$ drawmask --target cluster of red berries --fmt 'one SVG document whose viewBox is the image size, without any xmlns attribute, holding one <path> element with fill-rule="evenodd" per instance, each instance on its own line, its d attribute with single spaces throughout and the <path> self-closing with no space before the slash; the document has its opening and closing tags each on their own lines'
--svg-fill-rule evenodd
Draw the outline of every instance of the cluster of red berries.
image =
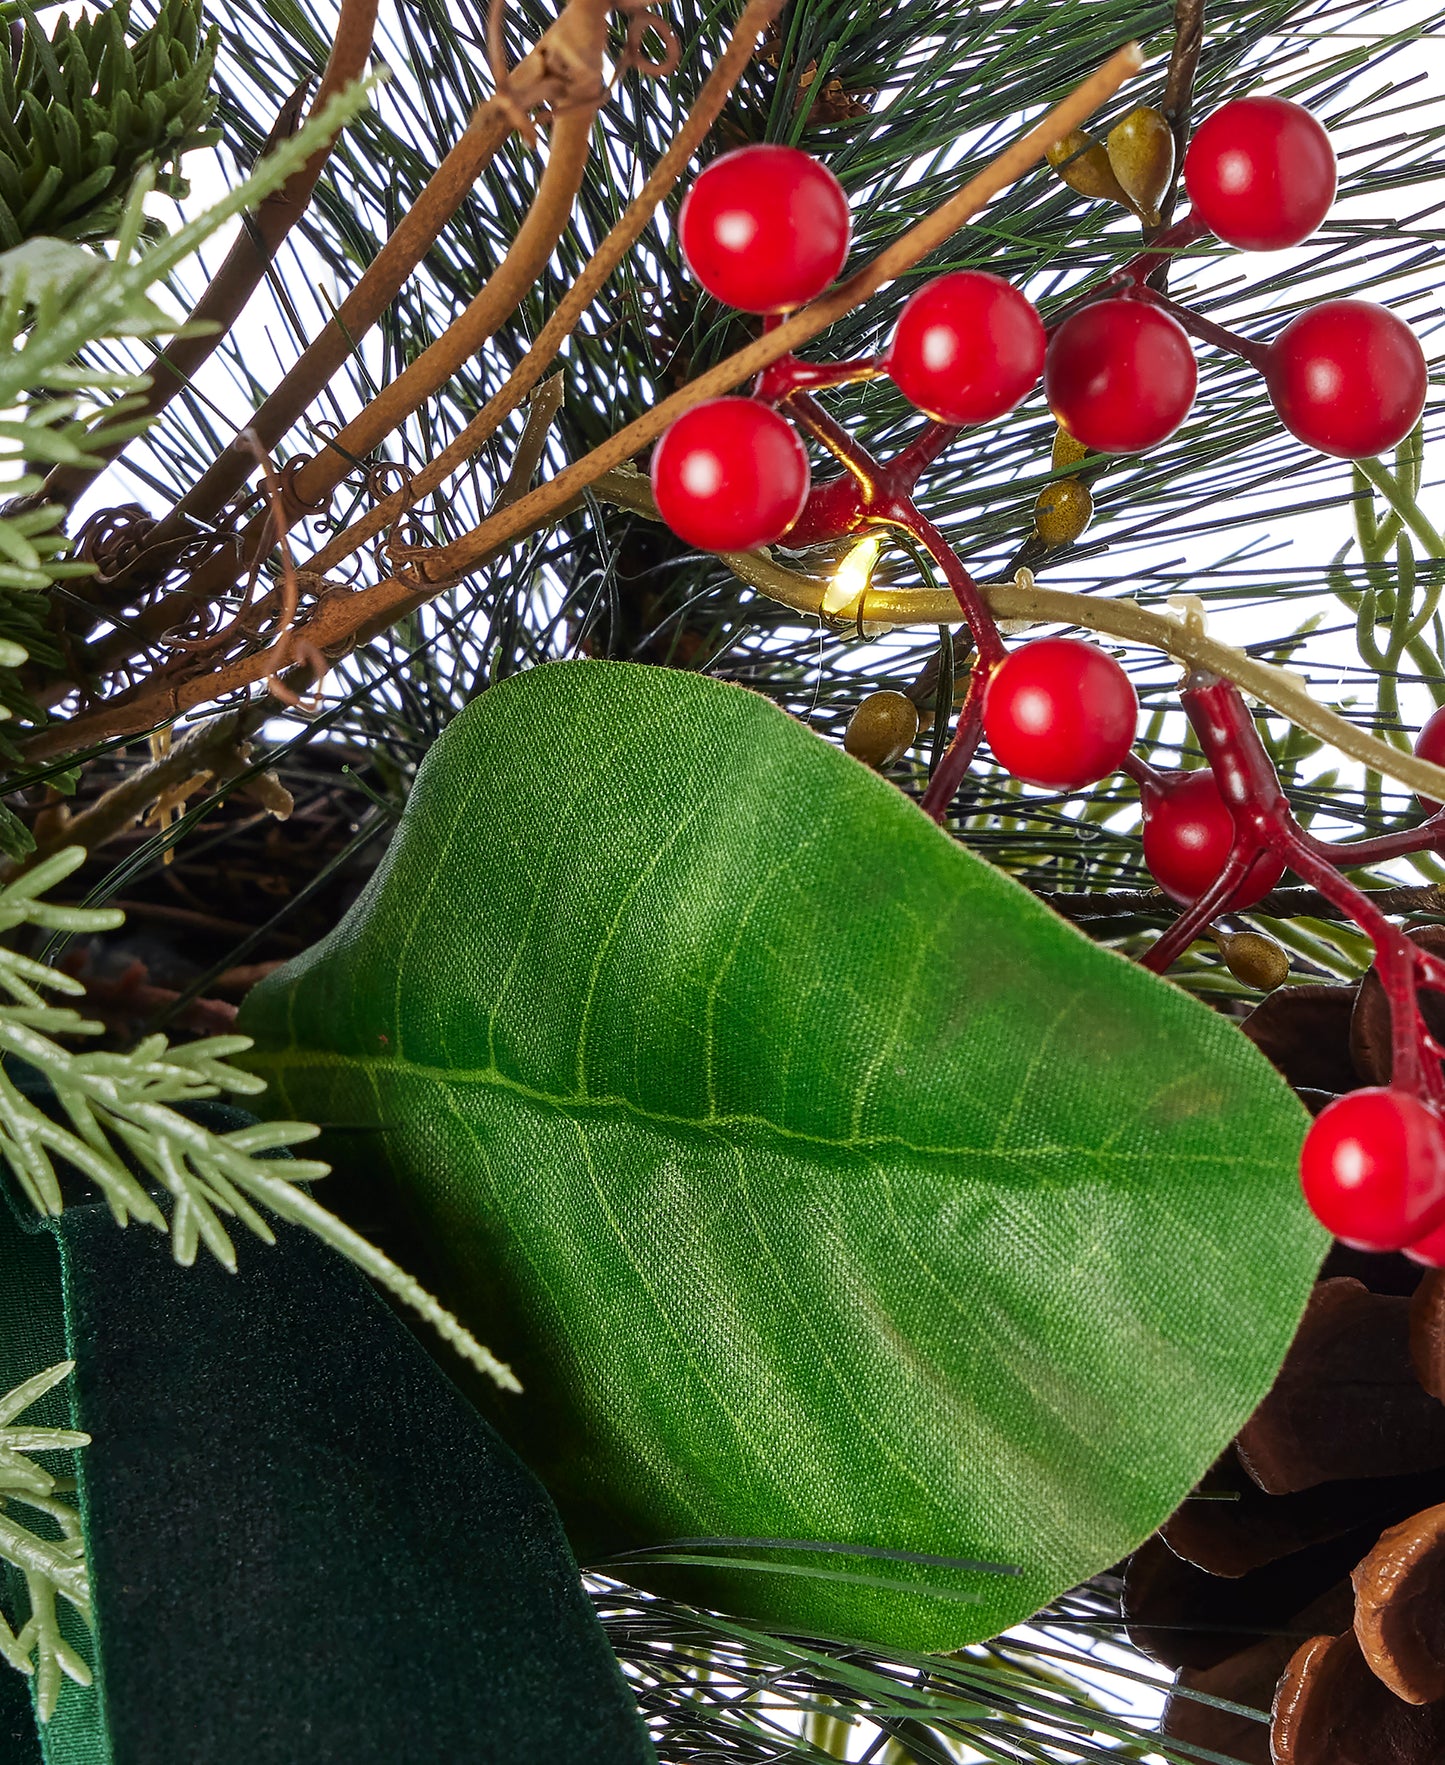
<svg viewBox="0 0 1445 1765">
<path fill-rule="evenodd" d="M 1226 103 L 1196 130 L 1182 165 L 1191 213 L 1047 330 L 1030 300 L 1002 279 L 975 270 L 941 274 L 907 300 L 888 346 L 879 356 L 819 369 L 787 357 L 759 379 L 752 396 L 719 398 L 689 410 L 658 441 L 650 470 L 658 511 L 679 537 L 705 550 L 748 550 L 792 536 L 802 545 L 879 525 L 908 527 L 943 564 L 976 640 L 978 658 L 951 746 L 923 805 L 941 815 L 981 734 L 1013 777 L 1047 789 L 1077 791 L 1123 768 L 1141 785 L 1144 859 L 1160 886 L 1186 910 L 1145 960 L 1161 969 L 1212 915 L 1257 904 L 1293 864 L 1323 889 L 1355 894 L 1293 820 L 1241 702 L 1231 740 L 1248 765 L 1207 769 L 1162 775 L 1132 755 L 1139 707 L 1131 682 L 1115 658 L 1090 643 L 1047 637 L 1007 654 L 965 568 L 911 499 L 918 474 L 957 428 L 999 420 L 1040 383 L 1061 429 L 1084 449 L 1128 454 L 1159 444 L 1181 426 L 1194 404 L 1198 373 L 1189 331 L 1234 351 L 1261 372 L 1276 412 L 1293 435 L 1325 454 L 1369 457 L 1401 443 L 1418 420 L 1426 395 L 1426 359 L 1410 329 L 1385 308 L 1355 299 L 1330 300 L 1298 316 L 1266 347 L 1233 335 L 1153 290 L 1147 275 L 1171 251 L 1209 234 L 1245 250 L 1279 250 L 1303 243 L 1325 219 L 1336 194 L 1336 161 L 1326 130 L 1301 106 L 1268 96 Z M 1397 934 L 1375 915 L 1376 948 L 1395 952 L 1386 992 L 1410 1029 L 1401 1042 L 1414 1072 L 1340 1098 L 1319 1116 L 1305 1142 L 1301 1172 L 1306 1195 L 1322 1223 L 1348 1243 L 1445 1265 L 1445 1098 L 1415 1055 L 1440 1056 L 1414 1010 L 1415 972 L 1400 963 Z M 796 148 L 758 145 L 721 156 L 698 177 L 680 211 L 680 243 L 691 273 L 710 295 L 769 321 L 818 297 L 840 272 L 851 243 L 845 192 L 823 164 Z M 885 375 L 931 421 L 923 437 L 890 463 L 876 461 L 824 415 L 805 390 Z M 1255 766 L 1259 828 L 1247 835 L 1219 780 Z M 813 487 L 806 449 L 789 415 L 825 444 L 854 477 Z M 1445 709 L 1423 731 L 1417 752 L 1445 764 Z M 1225 682 L 1183 696 L 1198 731 L 1208 696 Z M 1423 981 L 1445 989 L 1445 963 Z"/>
<path fill-rule="evenodd" d="M 1338 1237 L 1363 1249 L 1400 1250 L 1426 1266 L 1445 1267 L 1445 1122 L 1431 1103 L 1397 1087 L 1372 1087 L 1345 1094 L 1318 1116 L 1305 1142 L 1301 1169 L 1306 1193 L 1317 1216 Z M 1445 766 L 1445 711 L 1442 707 L 1426 721 L 1413 747 L 1417 757 Z M 1440 813 L 1441 803 L 1421 797 L 1421 806 L 1431 818 Z M 1426 1033 L 1424 1051 L 1428 1059 L 1443 1053 Z"/>
<path fill-rule="evenodd" d="M 1173 307 L 1141 280 L 1089 300 L 1048 332 L 1031 302 L 1009 284 L 982 271 L 937 276 L 910 297 L 884 354 L 858 367 L 857 378 L 886 373 L 909 401 L 938 423 L 962 427 L 995 421 L 1015 408 L 1041 380 L 1060 425 L 1082 445 L 1105 454 L 1133 453 L 1156 445 L 1178 430 L 1193 406 L 1198 379 L 1193 346 Z M 698 177 L 681 207 L 679 240 L 690 270 L 708 293 L 742 312 L 776 316 L 815 299 L 839 274 L 851 241 L 848 199 L 831 171 L 799 148 L 757 144 L 721 156 Z M 1290 432 L 1320 451 L 1349 458 L 1378 454 L 1404 439 L 1421 413 L 1426 391 L 1426 359 L 1410 329 L 1383 306 L 1342 298 L 1315 307 L 1293 320 L 1267 348 L 1235 342 L 1263 373 L 1272 403 Z M 744 550 L 783 539 L 803 511 L 811 489 L 807 454 L 792 424 L 764 399 L 731 397 L 696 406 L 669 429 L 653 453 L 652 478 L 659 511 L 680 536 L 706 550 Z M 1192 209 L 1176 244 L 1210 232 L 1226 243 L 1254 251 L 1298 245 L 1317 229 L 1335 199 L 1336 164 L 1327 133 L 1308 111 L 1284 99 L 1256 97 L 1226 103 L 1200 126 L 1189 145 L 1182 170 Z"/>
</svg>

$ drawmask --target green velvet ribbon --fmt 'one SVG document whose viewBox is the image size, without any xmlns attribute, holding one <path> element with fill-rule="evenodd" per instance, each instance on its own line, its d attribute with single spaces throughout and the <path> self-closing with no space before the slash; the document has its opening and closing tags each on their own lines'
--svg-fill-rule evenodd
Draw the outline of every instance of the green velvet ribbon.
<svg viewBox="0 0 1445 1765">
<path fill-rule="evenodd" d="M 300 1759 L 346 1760 L 347 1765 L 435 1765 L 436 1761 L 645 1765 L 654 1758 L 638 1710 L 585 1593 L 550 1498 L 427 1352 L 351 1267 L 301 1231 L 280 1227 L 274 1248 L 240 1235 L 237 1276 L 206 1260 L 178 1269 L 162 1236 L 137 1225 L 121 1231 L 103 1205 L 82 1202 L 42 1225 L 12 1190 L 0 1208 L 0 1392 L 65 1357 L 77 1361 L 74 1377 L 35 1407 L 34 1421 L 86 1429 L 93 1443 L 75 1456 L 95 1604 L 93 1637 L 74 1627 L 96 1677 L 89 1691 L 68 1682 L 38 1742 L 24 1679 L 0 1663 L 0 1760 L 11 1765 L 241 1765 L 296 1765 Z M 218 1127 L 250 1118 L 217 1109 Z M 12 1617 L 16 1588 L 0 1589 Z"/>
</svg>

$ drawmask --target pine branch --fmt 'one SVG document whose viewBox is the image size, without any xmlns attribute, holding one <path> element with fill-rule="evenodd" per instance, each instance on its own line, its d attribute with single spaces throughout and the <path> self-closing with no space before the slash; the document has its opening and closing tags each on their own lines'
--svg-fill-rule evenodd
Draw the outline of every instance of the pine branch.
<svg viewBox="0 0 1445 1765">
<path fill-rule="evenodd" d="M 178 165 L 185 154 L 218 138 L 207 126 L 216 106 L 210 88 L 219 33 L 215 25 L 202 32 L 200 0 L 164 0 L 152 25 L 130 38 L 130 0 L 122 0 L 73 22 L 63 14 L 48 39 L 28 7 L 10 54 L 0 56 L 0 250 L 38 236 L 93 242 L 110 237 L 121 220 L 130 186 L 141 166 L 150 165 L 165 193 L 184 196 L 186 181 L 166 168 Z"/>
<path fill-rule="evenodd" d="M 26 1063 L 53 1090 L 62 1119 L 54 1119 L 0 1067 L 0 1153 L 31 1205 L 41 1214 L 59 1215 L 66 1203 L 57 1165 L 68 1165 L 97 1187 L 120 1226 L 134 1219 L 170 1234 L 173 1255 L 183 1267 L 192 1264 L 201 1245 L 233 1273 L 237 1265 L 228 1219 L 270 1244 L 275 1235 L 260 1209 L 303 1225 L 424 1317 L 463 1356 L 504 1389 L 520 1389 L 513 1375 L 412 1278 L 312 1199 L 305 1185 L 327 1175 L 331 1167 L 319 1161 L 266 1156 L 313 1139 L 320 1130 L 309 1124 L 274 1120 L 220 1133 L 185 1114 L 190 1105 L 226 1094 L 245 1097 L 265 1090 L 265 1080 L 230 1065 L 230 1058 L 252 1046 L 247 1036 L 220 1036 L 171 1047 L 164 1035 L 148 1035 L 130 1052 L 72 1053 L 55 1038 L 97 1034 L 102 1026 L 46 1001 L 43 993 L 82 994 L 79 980 L 0 945 L 0 1026 L 0 1054 Z M 124 918 L 117 910 L 62 906 L 40 899 L 84 861 L 84 848 L 69 847 L 0 889 L 0 934 L 24 925 L 74 933 L 114 929 Z M 169 1221 L 144 1179 L 171 1202 Z"/>
<path fill-rule="evenodd" d="M 63 1598 L 88 1625 L 90 1618 L 90 1588 L 79 1518 L 65 1497 L 70 1486 L 34 1461 L 34 1454 L 78 1449 L 90 1443 L 90 1435 L 74 1430 L 18 1424 L 16 1419 L 68 1376 L 75 1363 L 67 1361 L 38 1373 L 0 1398 L 0 1563 L 9 1564 L 22 1577 L 29 1611 L 17 1631 L 0 1615 L 0 1656 L 18 1671 L 37 1679 L 36 1706 L 41 1722 L 48 1722 L 55 1709 L 63 1675 L 85 1687 L 91 1683 L 90 1669 L 65 1640 L 60 1629 L 57 1600 Z M 24 1514 L 42 1517 L 43 1531 L 36 1531 Z"/>
</svg>

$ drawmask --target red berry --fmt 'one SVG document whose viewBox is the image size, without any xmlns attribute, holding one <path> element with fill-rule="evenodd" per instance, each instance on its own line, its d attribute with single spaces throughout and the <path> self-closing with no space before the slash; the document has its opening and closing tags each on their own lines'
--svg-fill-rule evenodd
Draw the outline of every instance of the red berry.
<svg viewBox="0 0 1445 1765">
<path fill-rule="evenodd" d="M 1337 1098 L 1317 1117 L 1306 1136 L 1301 1159 L 1301 1179 L 1310 1208 L 1328 1231 L 1352 1246 L 1373 1251 L 1393 1251 L 1418 1244 L 1445 1218 L 1445 1131 L 1434 1111 L 1409 1093 L 1371 1086 Z"/>
<path fill-rule="evenodd" d="M 1197 129 L 1185 155 L 1184 179 L 1193 210 L 1223 242 L 1248 250 L 1272 250 L 1297 245 L 1314 233 L 1332 206 L 1336 185 L 1336 159 L 1326 130 L 1308 110 L 1289 101 L 1269 95 L 1231 101 L 1212 113 Z"/>
<path fill-rule="evenodd" d="M 836 278 L 849 249 L 851 219 L 847 197 L 835 176 L 815 157 L 789 145 L 757 144 L 726 153 L 707 166 L 693 184 L 678 214 L 682 252 L 695 279 L 714 297 L 739 310 L 761 314 L 782 312 L 812 300 Z"/>
<path fill-rule="evenodd" d="M 1159 787 L 1145 787 L 1143 810 L 1143 848 L 1145 863 L 1160 887 L 1180 904 L 1191 904 L 1219 877 L 1233 848 L 1236 830 L 1233 816 L 1208 769 L 1167 775 Z M 1276 886 L 1286 867 L 1284 860 L 1268 851 L 1255 860 L 1229 905 L 1238 909 L 1253 905 Z"/>
<path fill-rule="evenodd" d="M 1187 334 L 1173 318 L 1144 302 L 1122 298 L 1095 302 L 1064 321 L 1049 341 L 1044 371 L 1045 394 L 1057 419 L 1070 435 L 1087 447 L 1104 453 L 1131 453 L 1156 445 L 1174 432 L 1187 417 L 1195 397 L 1198 370 Z"/>
<path fill-rule="evenodd" d="M 1269 395 L 1282 421 L 1296 437 L 1322 452 L 1346 458 L 1369 457 L 1394 447 L 1410 433 L 1423 409 L 1428 385 L 1425 355 L 1410 328 L 1386 308 L 1353 298 L 1325 302 L 1296 317 L 1280 334 L 1268 351 L 1265 372 Z"/>
<path fill-rule="evenodd" d="M 1426 1267 L 1433 1268 L 1445 1267 L 1445 1226 L 1439 1226 L 1422 1238 L 1404 1247 L 1404 1253 L 1407 1258 Z"/>
<path fill-rule="evenodd" d="M 1032 302 L 1005 280 L 982 272 L 962 271 L 940 276 L 915 292 L 903 308 L 888 354 L 887 371 L 905 397 L 933 419 L 950 424 L 976 424 L 995 420 L 1012 410 L 1036 385 L 1043 368 L 1047 334 Z"/>
<path fill-rule="evenodd" d="M 1054 789 L 1072 790 L 1096 783 L 1118 768 L 1128 753 L 1136 733 L 1138 706 L 1133 686 L 1117 661 L 1095 646 L 1072 639 L 1048 638 L 1034 641 L 1011 653 L 989 678 L 982 713 L 984 733 L 999 764 L 1023 782 Z"/>
<path fill-rule="evenodd" d="M 752 549 L 778 540 L 800 513 L 811 485 L 808 461 L 801 441 L 789 423 L 773 409 L 749 397 L 725 397 L 700 404 L 677 419 L 658 441 L 651 460 L 651 482 L 658 511 L 675 534 L 694 546 L 713 551 Z"/>
<path fill-rule="evenodd" d="M 1434 712 L 1422 727 L 1414 745 L 1414 755 L 1435 764 L 1445 766 L 1445 706 Z M 1417 799 L 1427 814 L 1432 815 L 1441 808 L 1440 802 L 1421 796 Z"/>
</svg>

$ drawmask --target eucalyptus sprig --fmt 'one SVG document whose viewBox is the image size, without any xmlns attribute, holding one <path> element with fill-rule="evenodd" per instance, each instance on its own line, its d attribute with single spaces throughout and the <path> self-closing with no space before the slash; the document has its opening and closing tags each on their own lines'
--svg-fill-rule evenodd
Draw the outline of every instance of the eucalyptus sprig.
<svg viewBox="0 0 1445 1765">
<path fill-rule="evenodd" d="M 57 1601 L 63 1598 L 89 1624 L 90 1587 L 79 1517 L 67 1498 L 72 1483 L 48 1471 L 32 1456 L 76 1449 L 89 1444 L 90 1436 L 80 1431 L 20 1423 L 18 1418 L 71 1373 L 74 1363 L 66 1361 L 34 1375 L 0 1398 L 0 1562 L 10 1565 L 23 1580 L 29 1610 L 16 1630 L 0 1612 L 0 1656 L 19 1672 L 36 1677 L 36 1709 L 42 1721 L 48 1721 L 56 1705 L 63 1675 L 83 1686 L 91 1684 L 91 1670 L 61 1634 Z M 38 1532 L 31 1521 L 41 1515 L 43 1530 Z"/>
</svg>

